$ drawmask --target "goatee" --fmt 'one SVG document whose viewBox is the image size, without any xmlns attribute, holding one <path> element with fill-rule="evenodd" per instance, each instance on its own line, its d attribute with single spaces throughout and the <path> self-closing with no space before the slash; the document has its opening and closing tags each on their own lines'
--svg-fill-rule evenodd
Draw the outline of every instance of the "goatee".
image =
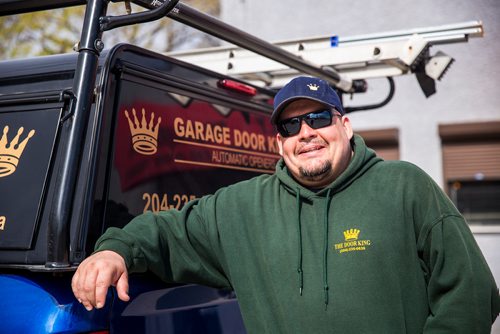
<svg viewBox="0 0 500 334">
<path fill-rule="evenodd" d="M 332 167 L 332 165 L 331 161 L 326 160 L 321 166 L 315 168 L 307 169 L 303 167 L 299 167 L 299 171 L 302 177 L 313 180 L 331 171 Z"/>
</svg>

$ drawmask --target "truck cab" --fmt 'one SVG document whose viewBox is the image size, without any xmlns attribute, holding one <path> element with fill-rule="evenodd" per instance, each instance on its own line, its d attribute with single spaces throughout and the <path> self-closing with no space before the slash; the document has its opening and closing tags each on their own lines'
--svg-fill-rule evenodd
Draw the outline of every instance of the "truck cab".
<svg viewBox="0 0 500 334">
<path fill-rule="evenodd" d="M 96 73 L 96 82 L 88 118 L 83 131 L 81 154 L 78 158 L 75 186 L 62 194 L 56 183 L 66 175 L 63 150 L 73 139 L 65 128 L 72 118 L 76 98 L 71 89 L 77 68 L 77 54 L 56 55 L 0 62 L 0 281 L 2 332 L 19 331 L 25 333 L 92 332 L 100 331 L 150 333 L 160 332 L 211 333 L 245 332 L 234 292 L 193 285 L 174 285 L 162 282 L 148 273 L 130 276 L 131 302 L 123 304 L 111 290 L 105 308 L 88 312 L 75 299 L 71 290 L 71 277 L 78 264 L 92 252 L 95 241 L 109 227 L 122 227 L 135 216 L 144 212 L 179 208 L 192 199 L 215 192 L 218 188 L 264 173 L 272 173 L 279 157 L 273 128 L 269 120 L 274 92 L 131 45 L 122 44 L 100 54 Z M 70 221 L 61 221 L 55 208 L 60 201 L 70 199 Z"/>
</svg>

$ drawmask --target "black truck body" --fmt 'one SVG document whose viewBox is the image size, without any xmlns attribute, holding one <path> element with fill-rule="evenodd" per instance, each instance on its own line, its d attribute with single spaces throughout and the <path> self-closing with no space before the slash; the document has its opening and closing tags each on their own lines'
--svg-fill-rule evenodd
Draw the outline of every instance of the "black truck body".
<svg viewBox="0 0 500 334">
<path fill-rule="evenodd" d="M 70 220 L 61 225 L 54 217 L 54 209 L 61 197 L 56 185 L 64 174 L 64 151 L 69 139 L 64 127 L 72 120 L 76 98 L 72 91 L 78 60 L 76 54 L 50 56 L 0 62 L 0 266 L 0 291 L 3 307 L 1 332 L 17 330 L 28 333 L 51 332 L 85 332 L 101 330 L 144 332 L 164 332 L 168 330 L 194 333 L 245 332 L 233 292 L 197 286 L 172 286 L 147 274 L 131 276 L 131 304 L 122 303 L 110 292 L 106 309 L 88 312 L 71 295 L 70 279 L 77 265 L 92 252 L 95 241 L 110 226 L 123 226 L 135 216 L 147 210 L 154 211 L 180 207 L 191 199 L 215 192 L 218 188 L 263 173 L 271 173 L 278 158 L 273 129 L 269 121 L 273 93 L 131 45 L 123 44 L 101 54 L 96 71 L 96 82 L 87 122 L 84 127 L 74 193 L 61 196 L 72 198 Z"/>
</svg>

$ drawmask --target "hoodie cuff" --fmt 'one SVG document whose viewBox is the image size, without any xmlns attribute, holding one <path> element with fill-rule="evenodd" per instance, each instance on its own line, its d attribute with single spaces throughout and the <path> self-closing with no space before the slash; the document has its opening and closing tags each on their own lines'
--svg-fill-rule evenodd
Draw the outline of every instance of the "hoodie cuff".
<svg viewBox="0 0 500 334">
<path fill-rule="evenodd" d="M 133 266 L 133 253 L 131 247 L 126 243 L 120 240 L 109 237 L 103 235 L 96 243 L 93 254 L 106 250 L 114 251 L 115 252 L 122 256 L 125 262 L 128 271 L 130 272 Z"/>
</svg>

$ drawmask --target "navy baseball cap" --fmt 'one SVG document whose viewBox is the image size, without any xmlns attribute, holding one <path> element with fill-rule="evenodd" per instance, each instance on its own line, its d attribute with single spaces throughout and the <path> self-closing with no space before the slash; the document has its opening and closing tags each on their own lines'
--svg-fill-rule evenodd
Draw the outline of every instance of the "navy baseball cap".
<svg viewBox="0 0 500 334">
<path fill-rule="evenodd" d="M 338 95 L 330 86 L 326 81 L 318 78 L 301 76 L 293 79 L 281 89 L 279 90 L 274 99 L 274 109 L 271 118 L 271 123 L 276 124 L 280 114 L 287 105 L 292 102 L 299 99 L 308 99 L 317 101 L 327 106 L 334 108 L 344 116 L 345 113 Z"/>
</svg>

